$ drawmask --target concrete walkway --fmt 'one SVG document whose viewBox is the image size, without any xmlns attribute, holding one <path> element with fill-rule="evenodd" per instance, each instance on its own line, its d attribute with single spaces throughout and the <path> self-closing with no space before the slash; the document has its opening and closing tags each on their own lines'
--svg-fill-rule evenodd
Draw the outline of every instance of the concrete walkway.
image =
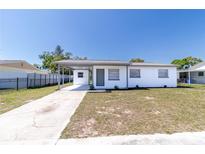
<svg viewBox="0 0 205 154">
<path fill-rule="evenodd" d="M 71 117 L 74 113 L 76 109 L 79 105 L 86 93 L 88 88 L 87 86 L 78 86 L 74 85 L 62 89 L 59 91 L 55 92 L 40 99 L 31 102 L 1 115 L 0 116 L 0 144 L 55 144 L 60 136 L 61 133 L 65 127 L 69 122 Z"/>
<path fill-rule="evenodd" d="M 150 145 L 176 145 L 205 145 L 205 132 L 192 132 L 194 133 L 189 132 L 185 132 L 183 133 L 177 133 L 169 135 L 170 134 L 163 134 L 143 135 L 128 135 L 120 136 L 100 137 L 94 137 L 82 139 L 60 139 L 57 143 L 57 145 L 64 145 L 83 144 L 98 144 L 102 145 L 106 144 L 111 145 Z"/>
</svg>

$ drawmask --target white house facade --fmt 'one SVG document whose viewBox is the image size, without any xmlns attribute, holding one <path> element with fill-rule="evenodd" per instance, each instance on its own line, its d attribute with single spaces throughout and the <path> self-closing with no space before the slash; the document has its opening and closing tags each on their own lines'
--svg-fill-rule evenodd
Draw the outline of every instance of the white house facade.
<svg viewBox="0 0 205 154">
<path fill-rule="evenodd" d="M 176 66 L 171 64 L 165 64 L 143 63 L 133 63 L 121 61 L 111 61 L 89 60 L 64 60 L 56 62 L 60 68 L 68 68 L 73 69 L 74 78 L 73 81 L 74 84 L 85 85 L 92 84 L 95 89 L 109 89 L 120 88 L 120 89 L 140 87 L 177 87 L 177 75 Z"/>
<path fill-rule="evenodd" d="M 176 67 L 157 66 L 137 66 L 139 67 L 134 66 L 130 66 L 128 70 L 129 78 L 128 87 L 134 87 L 137 85 L 140 87 L 165 87 L 163 86 L 171 87 L 175 87 L 177 86 L 177 82 Z M 134 78 L 130 76 L 130 70 L 132 70 L 133 69 L 138 69 L 140 72 L 140 76 L 135 78 L 134 76 Z M 161 72 L 161 77 L 160 75 Z"/>
<path fill-rule="evenodd" d="M 89 83 L 89 71 L 87 70 L 73 70 L 73 78 L 74 76 L 73 80 L 73 84 L 78 85 L 88 85 Z"/>
</svg>

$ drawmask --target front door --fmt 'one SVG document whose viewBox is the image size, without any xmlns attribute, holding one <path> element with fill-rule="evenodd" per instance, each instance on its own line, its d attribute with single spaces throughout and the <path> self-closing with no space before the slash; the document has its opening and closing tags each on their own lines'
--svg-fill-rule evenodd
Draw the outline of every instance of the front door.
<svg viewBox="0 0 205 154">
<path fill-rule="evenodd" d="M 96 86 L 104 86 L 104 69 L 96 69 Z"/>
</svg>

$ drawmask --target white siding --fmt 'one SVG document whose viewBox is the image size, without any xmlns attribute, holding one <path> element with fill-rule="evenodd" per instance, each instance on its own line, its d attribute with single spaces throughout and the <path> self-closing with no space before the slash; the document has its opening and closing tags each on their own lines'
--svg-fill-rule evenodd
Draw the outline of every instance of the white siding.
<svg viewBox="0 0 205 154">
<path fill-rule="evenodd" d="M 93 78 L 94 87 L 97 89 L 112 89 L 116 86 L 118 86 L 120 88 L 126 88 L 126 83 L 127 85 L 126 78 L 126 66 L 94 66 L 93 69 L 94 73 L 92 74 L 94 75 Z M 96 86 L 96 69 L 103 69 L 105 70 L 104 74 L 105 72 L 105 86 Z M 119 73 L 120 77 L 119 80 L 108 80 L 108 69 L 119 69 Z"/>
<path fill-rule="evenodd" d="M 0 79 L 16 78 L 18 77 L 19 78 L 26 78 L 27 77 L 27 73 L 19 69 L 15 69 L 6 67 L 0 67 Z"/>
<path fill-rule="evenodd" d="M 0 89 L 5 88 L 16 88 L 17 84 L 17 78 L 27 78 L 27 73 L 20 69 L 11 68 L 5 67 L 1 67 L 0 65 Z M 26 87 L 26 84 L 22 83 L 23 84 L 19 84 L 19 88 L 24 87 Z M 22 79 L 19 79 L 19 83 L 21 80 Z"/>
<path fill-rule="evenodd" d="M 73 79 L 73 83 L 79 85 L 87 85 L 89 82 L 89 71 L 87 70 L 74 70 L 73 72 L 74 76 Z M 78 75 L 79 72 L 83 72 L 83 78 L 79 78 Z"/>
<path fill-rule="evenodd" d="M 141 77 L 139 78 L 129 78 L 128 83 L 128 86 L 131 87 L 136 87 L 137 84 L 140 87 L 163 87 L 165 84 L 168 87 L 176 87 L 177 85 L 177 79 L 176 68 L 174 67 L 147 67 L 139 66 L 141 67 L 133 66 L 129 66 L 128 69 L 128 77 L 129 77 L 130 69 L 140 69 Z M 168 78 L 158 78 L 158 70 L 161 69 L 168 69 Z"/>
<path fill-rule="evenodd" d="M 164 87 L 165 85 L 168 87 L 176 87 L 177 85 L 177 79 L 176 68 L 174 67 L 154 67 L 132 66 L 128 66 L 128 86 L 129 88 L 134 87 L 137 85 L 140 87 Z M 112 89 L 116 86 L 118 86 L 120 88 L 127 88 L 127 73 L 126 66 L 94 66 L 93 69 L 93 79 L 94 87 L 97 89 Z M 105 85 L 103 86 L 96 86 L 96 69 L 104 69 L 105 71 Z M 120 71 L 120 80 L 108 80 L 108 69 L 119 69 Z M 130 74 L 130 69 L 140 69 L 140 78 L 130 78 L 129 72 Z M 158 78 L 158 70 L 161 69 L 168 69 L 168 78 Z"/>
</svg>

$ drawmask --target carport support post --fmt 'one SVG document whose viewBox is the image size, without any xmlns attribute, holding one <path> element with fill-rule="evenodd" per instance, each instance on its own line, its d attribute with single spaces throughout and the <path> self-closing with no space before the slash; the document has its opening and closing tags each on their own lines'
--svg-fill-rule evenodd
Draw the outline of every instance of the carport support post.
<svg viewBox="0 0 205 154">
<path fill-rule="evenodd" d="M 60 65 L 58 63 L 58 88 L 60 91 Z"/>
<path fill-rule="evenodd" d="M 64 67 L 62 67 L 62 85 L 64 85 Z"/>
<path fill-rule="evenodd" d="M 71 79 L 71 72 L 69 67 L 69 84 L 71 82 L 70 77 Z"/>
<path fill-rule="evenodd" d="M 191 82 L 191 75 L 189 70 L 188 72 L 188 84 L 192 83 Z"/>
</svg>

